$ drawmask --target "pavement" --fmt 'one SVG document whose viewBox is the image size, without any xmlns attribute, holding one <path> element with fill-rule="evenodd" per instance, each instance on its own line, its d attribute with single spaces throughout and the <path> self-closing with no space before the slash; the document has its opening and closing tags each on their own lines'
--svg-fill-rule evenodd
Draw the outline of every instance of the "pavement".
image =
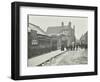
<svg viewBox="0 0 100 82">
<path fill-rule="evenodd" d="M 30 59 L 28 59 L 28 66 L 37 66 L 49 60 L 54 57 L 64 53 L 66 51 L 57 50 L 55 51 L 53 51 L 45 54 L 39 55 L 41 56 L 34 57 Z"/>
</svg>

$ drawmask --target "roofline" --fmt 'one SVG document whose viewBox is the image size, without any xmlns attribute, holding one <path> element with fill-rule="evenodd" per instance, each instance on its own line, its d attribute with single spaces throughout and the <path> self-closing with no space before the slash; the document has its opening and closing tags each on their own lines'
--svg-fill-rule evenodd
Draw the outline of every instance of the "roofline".
<svg viewBox="0 0 100 82">
<path fill-rule="evenodd" d="M 42 31 L 42 32 L 46 34 L 46 32 L 42 30 L 39 26 L 35 25 L 36 24 L 28 23 L 31 25 L 36 27 Z"/>
</svg>

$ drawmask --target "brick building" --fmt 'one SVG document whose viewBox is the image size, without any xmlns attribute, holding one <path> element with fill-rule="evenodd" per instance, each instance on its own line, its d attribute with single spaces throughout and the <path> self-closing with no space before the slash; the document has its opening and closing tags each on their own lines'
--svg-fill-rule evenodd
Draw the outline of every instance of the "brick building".
<svg viewBox="0 0 100 82">
<path fill-rule="evenodd" d="M 50 36 L 46 35 L 46 33 L 38 26 L 34 24 L 29 23 L 28 28 L 28 58 L 34 57 L 40 55 L 45 54 L 43 53 L 47 53 L 53 50 L 55 50 L 55 48 L 54 46 L 52 50 L 52 47 L 51 39 L 52 39 Z"/>
<path fill-rule="evenodd" d="M 47 28 L 47 32 L 46 33 L 50 36 L 56 36 L 57 40 L 57 47 L 58 49 L 61 48 L 61 45 L 69 46 L 73 43 L 71 42 L 75 42 L 75 24 L 72 29 L 72 23 L 70 22 L 69 21 L 68 25 L 64 25 L 64 21 L 63 23 L 62 21 L 61 26 L 52 26 Z"/>
</svg>

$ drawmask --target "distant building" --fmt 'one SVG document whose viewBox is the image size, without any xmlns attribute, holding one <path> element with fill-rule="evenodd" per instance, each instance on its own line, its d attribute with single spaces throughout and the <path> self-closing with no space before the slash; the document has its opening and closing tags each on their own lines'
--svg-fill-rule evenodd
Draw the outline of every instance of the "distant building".
<svg viewBox="0 0 100 82">
<path fill-rule="evenodd" d="M 64 25 L 64 21 L 63 23 L 62 21 L 61 26 L 52 26 L 47 28 L 47 32 L 46 33 L 50 36 L 55 36 L 53 35 L 57 36 L 58 42 L 57 44 L 58 46 L 59 49 L 63 43 L 67 45 L 68 46 L 72 44 L 72 42 L 75 42 L 75 26 L 73 26 L 73 29 L 70 21 L 68 24 L 69 25 Z"/>
<path fill-rule="evenodd" d="M 81 43 L 86 44 L 88 44 L 88 32 L 87 32 L 83 35 L 82 35 L 80 39 Z"/>
</svg>

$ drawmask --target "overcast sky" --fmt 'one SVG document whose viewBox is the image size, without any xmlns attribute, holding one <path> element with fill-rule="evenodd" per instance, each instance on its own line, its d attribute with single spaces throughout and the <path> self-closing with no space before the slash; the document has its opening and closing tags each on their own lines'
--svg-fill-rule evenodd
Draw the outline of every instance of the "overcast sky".
<svg viewBox="0 0 100 82">
<path fill-rule="evenodd" d="M 29 23 L 30 23 L 34 24 L 38 26 L 43 30 L 46 32 L 47 28 L 53 26 L 61 26 L 61 22 L 64 22 L 64 25 L 68 25 L 68 22 L 71 21 L 72 23 L 72 29 L 74 24 L 75 26 L 75 35 L 78 40 L 82 35 L 83 34 L 88 30 L 88 18 L 86 17 L 73 17 L 69 16 L 71 17 L 65 16 L 47 16 L 43 15 L 45 16 L 41 15 L 28 15 L 29 17 L 28 21 L 29 19 Z"/>
</svg>

